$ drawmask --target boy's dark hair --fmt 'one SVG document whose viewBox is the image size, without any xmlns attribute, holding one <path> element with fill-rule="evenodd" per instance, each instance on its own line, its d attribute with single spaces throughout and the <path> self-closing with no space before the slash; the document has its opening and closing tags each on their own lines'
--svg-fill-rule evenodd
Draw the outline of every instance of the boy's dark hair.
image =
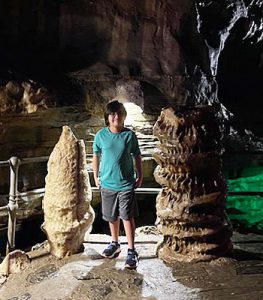
<svg viewBox="0 0 263 300">
<path fill-rule="evenodd" d="M 109 102 L 106 106 L 105 112 L 104 114 L 104 118 L 106 126 L 110 125 L 109 124 L 108 117 L 111 113 L 115 113 L 118 112 L 122 114 L 126 117 L 127 115 L 126 109 L 125 109 L 124 105 L 116 100 Z"/>
</svg>

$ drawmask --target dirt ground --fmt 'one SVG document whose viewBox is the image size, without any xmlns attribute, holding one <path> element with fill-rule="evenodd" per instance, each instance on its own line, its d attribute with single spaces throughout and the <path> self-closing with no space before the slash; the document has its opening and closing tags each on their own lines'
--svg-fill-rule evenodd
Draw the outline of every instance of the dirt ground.
<svg viewBox="0 0 263 300">
<path fill-rule="evenodd" d="M 42 249 L 28 253 L 32 259 L 29 267 L 19 274 L 10 275 L 8 279 L 2 278 L 0 289 L 0 300 L 12 300 L 43 299 L 47 300 L 120 299 L 179 299 L 250 299 L 263 299 L 263 237 L 251 234 L 245 235 L 235 233 L 233 237 L 234 249 L 234 256 L 230 258 L 220 258 L 211 262 L 166 264 L 155 256 L 156 245 L 160 237 L 150 235 L 137 238 L 136 247 L 140 255 L 140 261 L 137 270 L 125 270 L 124 265 L 127 245 L 123 236 L 121 241 L 122 247 L 121 257 L 111 260 L 101 258 L 100 253 L 109 240 L 109 236 L 93 235 L 89 241 L 84 244 L 85 248 L 84 252 L 61 260 L 49 255 Z"/>
</svg>

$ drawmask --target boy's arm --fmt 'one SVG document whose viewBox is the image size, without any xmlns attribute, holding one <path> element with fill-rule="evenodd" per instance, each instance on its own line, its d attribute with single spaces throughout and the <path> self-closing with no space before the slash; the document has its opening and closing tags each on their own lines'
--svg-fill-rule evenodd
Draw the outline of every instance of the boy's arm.
<svg viewBox="0 0 263 300">
<path fill-rule="evenodd" d="M 137 176 L 135 184 L 135 188 L 137 188 L 141 186 L 143 178 L 142 163 L 141 155 L 138 155 L 134 157 L 135 161 L 135 164 L 137 172 Z"/>
<path fill-rule="evenodd" d="M 92 164 L 93 170 L 93 175 L 96 187 L 100 187 L 99 174 L 99 168 L 100 160 L 100 156 L 93 154 Z"/>
</svg>

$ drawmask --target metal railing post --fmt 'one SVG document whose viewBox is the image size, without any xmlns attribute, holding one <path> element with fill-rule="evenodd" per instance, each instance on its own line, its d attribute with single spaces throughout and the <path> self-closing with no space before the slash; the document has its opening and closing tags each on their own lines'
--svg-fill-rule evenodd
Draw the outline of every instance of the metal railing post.
<svg viewBox="0 0 263 300">
<path fill-rule="evenodd" d="M 18 181 L 18 177 L 19 159 L 16 157 L 12 157 L 9 159 L 10 171 L 10 188 L 9 192 L 8 213 L 9 217 L 8 220 L 8 224 L 7 241 L 6 254 L 7 254 L 15 249 L 15 235 L 16 221 L 16 217 L 18 209 L 18 200 L 17 193 Z"/>
</svg>

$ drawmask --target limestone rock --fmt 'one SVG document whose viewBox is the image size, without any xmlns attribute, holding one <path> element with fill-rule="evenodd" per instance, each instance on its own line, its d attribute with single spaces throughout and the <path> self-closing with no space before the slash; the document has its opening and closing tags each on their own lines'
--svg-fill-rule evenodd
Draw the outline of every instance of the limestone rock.
<svg viewBox="0 0 263 300">
<path fill-rule="evenodd" d="M 44 218 L 43 228 L 47 235 L 50 253 L 60 258 L 79 252 L 81 248 L 85 233 L 89 230 L 91 230 L 91 226 L 94 219 L 94 212 L 90 204 L 91 198 L 91 188 L 86 163 L 86 156 L 84 142 L 77 140 L 68 126 L 63 126 L 63 130 L 60 138 L 49 158 L 48 165 L 48 174 L 46 177 L 46 183 L 45 194 L 43 202 Z"/>
<path fill-rule="evenodd" d="M 6 91 L 9 96 L 14 98 L 17 99 L 21 99 L 23 95 L 23 89 L 20 84 L 15 81 L 8 81 L 8 82 L 5 86 Z"/>
<path fill-rule="evenodd" d="M 179 109 L 175 112 L 171 107 L 163 110 L 155 125 L 153 130 L 160 142 L 154 154 L 155 159 L 158 165 L 154 173 L 156 181 L 163 186 L 157 197 L 156 202 L 158 226 L 164 237 L 158 248 L 158 256 L 167 261 L 197 261 L 210 260 L 228 254 L 233 249 L 230 239 L 232 232 L 225 212 L 226 182 L 222 175 L 221 153 L 222 149 L 221 143 L 222 135 L 219 123 L 212 108 L 207 106 Z"/>
<path fill-rule="evenodd" d="M 3 276 L 8 276 L 9 274 L 18 273 L 20 272 L 28 266 L 30 262 L 30 260 L 27 254 L 23 251 L 19 250 L 16 250 L 8 254 L 0 265 L 0 275 Z"/>
</svg>

